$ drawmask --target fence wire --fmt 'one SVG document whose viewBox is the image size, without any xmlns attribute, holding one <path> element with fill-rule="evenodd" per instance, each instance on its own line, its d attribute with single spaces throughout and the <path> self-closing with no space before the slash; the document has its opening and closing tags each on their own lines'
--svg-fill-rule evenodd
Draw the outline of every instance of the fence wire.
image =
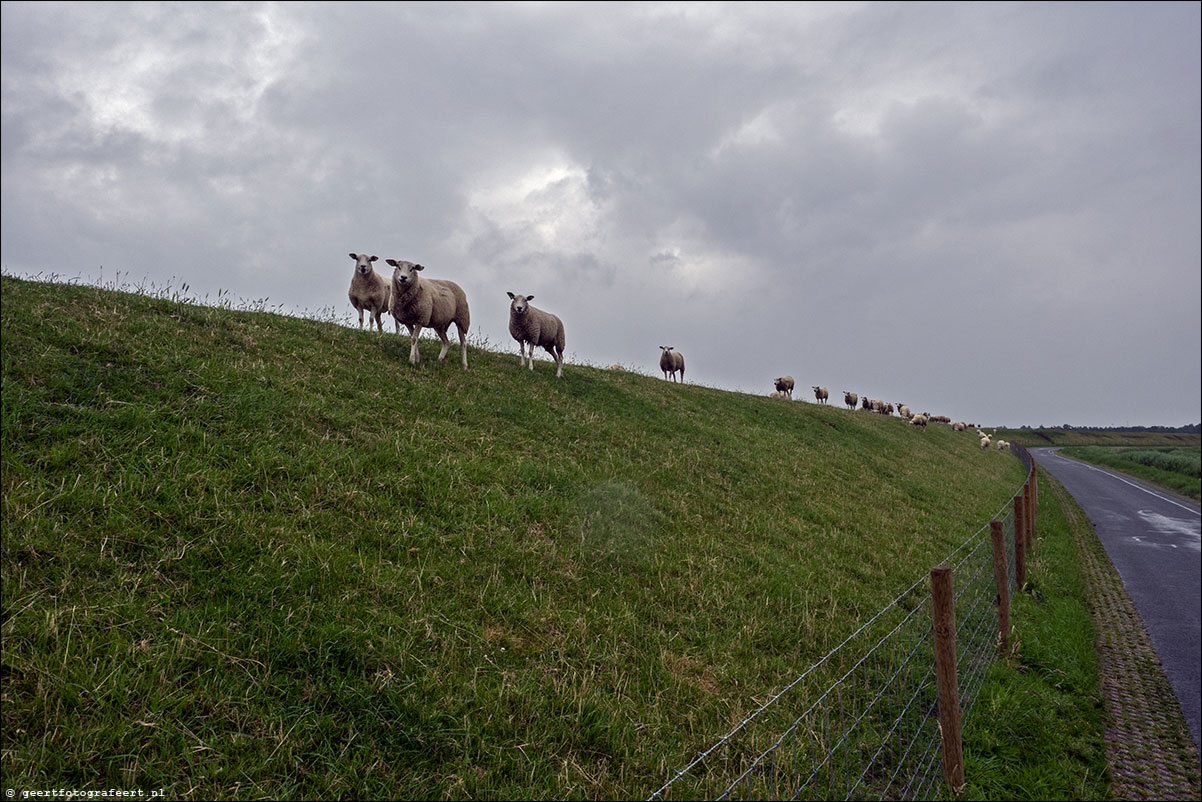
<svg viewBox="0 0 1202 802">
<path fill-rule="evenodd" d="M 648 799 L 785 799 L 800 800 L 847 799 L 930 799 L 942 790 L 941 746 L 938 719 L 929 576 L 923 576 L 847 638 L 655 791 Z M 953 566 L 956 619 L 956 647 L 962 720 L 967 727 L 972 709 L 998 647 L 997 599 L 989 525 L 975 533 L 940 564 Z M 1016 526 L 1012 497 L 992 519 L 1002 521 L 1010 589 L 1015 590 L 1014 542 Z M 1021 445 L 1012 448 L 1031 472 L 1033 462 Z"/>
</svg>

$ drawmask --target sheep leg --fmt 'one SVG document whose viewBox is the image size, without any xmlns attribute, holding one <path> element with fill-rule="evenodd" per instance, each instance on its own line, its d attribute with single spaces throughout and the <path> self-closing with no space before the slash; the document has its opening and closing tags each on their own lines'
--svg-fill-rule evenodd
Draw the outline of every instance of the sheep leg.
<svg viewBox="0 0 1202 802">
<path fill-rule="evenodd" d="M 562 370 L 563 354 L 562 350 L 558 350 L 554 355 L 556 360 L 557 368 L 557 378 L 562 378 Z"/>
<path fill-rule="evenodd" d="M 443 362 L 449 349 L 449 341 L 446 329 L 439 330 L 435 329 L 441 341 L 442 345 L 438 360 Z"/>
<path fill-rule="evenodd" d="M 418 325 L 409 326 L 411 333 L 411 347 L 410 360 L 411 364 L 416 365 L 420 364 L 420 357 L 418 341 L 422 326 Z"/>
<path fill-rule="evenodd" d="M 461 351 L 462 365 L 463 369 L 467 370 L 466 339 L 464 330 L 456 324 L 459 337 Z"/>
<path fill-rule="evenodd" d="M 359 320 L 359 327 L 362 331 L 363 325 L 363 308 L 359 306 L 358 310 Z"/>
</svg>

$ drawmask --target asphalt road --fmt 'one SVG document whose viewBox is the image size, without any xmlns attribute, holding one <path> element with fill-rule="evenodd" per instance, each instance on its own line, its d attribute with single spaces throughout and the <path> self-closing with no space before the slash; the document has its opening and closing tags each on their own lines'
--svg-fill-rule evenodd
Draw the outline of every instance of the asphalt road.
<svg viewBox="0 0 1202 802">
<path fill-rule="evenodd" d="M 1138 611 L 1177 698 L 1197 748 L 1201 753 L 1200 730 L 1202 683 L 1202 517 L 1199 506 L 1116 473 L 1064 457 L 1054 448 L 1031 448 L 1032 456 L 1068 490 L 1089 518 Z"/>
</svg>

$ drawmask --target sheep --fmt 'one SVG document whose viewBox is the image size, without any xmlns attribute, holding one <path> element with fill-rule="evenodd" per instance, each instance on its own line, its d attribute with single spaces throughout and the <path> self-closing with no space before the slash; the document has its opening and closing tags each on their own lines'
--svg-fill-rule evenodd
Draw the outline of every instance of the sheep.
<svg viewBox="0 0 1202 802">
<path fill-rule="evenodd" d="M 616 363 L 609 366 L 607 370 L 614 372 L 625 372 L 625 368 L 621 365 Z"/>
<path fill-rule="evenodd" d="M 669 380 L 669 377 L 676 378 L 676 373 L 678 370 L 680 375 L 678 381 L 682 382 L 685 368 L 684 359 L 683 355 L 674 351 L 674 347 L 661 345 L 660 367 L 664 374 L 665 380 Z"/>
<path fill-rule="evenodd" d="M 900 402 L 897 402 L 896 407 L 900 417 L 905 420 L 910 420 L 913 414 L 908 406 Z"/>
<path fill-rule="evenodd" d="M 784 376 L 774 379 L 775 388 L 786 395 L 791 401 L 793 389 L 795 385 L 793 377 L 789 376 Z"/>
<path fill-rule="evenodd" d="M 925 414 L 919 413 L 912 415 L 909 419 L 909 425 L 914 426 L 920 426 L 925 433 L 928 421 L 928 418 Z"/>
<path fill-rule="evenodd" d="M 374 271 L 372 263 L 379 259 L 374 255 L 352 253 L 348 254 L 356 263 L 349 290 L 349 299 L 359 316 L 359 328 L 363 329 L 363 320 L 364 310 L 368 311 L 368 329 L 370 330 L 373 318 L 380 334 L 382 334 L 381 314 L 390 309 L 391 285 L 387 279 Z"/>
<path fill-rule="evenodd" d="M 885 414 L 885 404 L 882 400 L 878 399 L 872 399 L 872 412 L 879 414 Z"/>
<path fill-rule="evenodd" d="M 816 399 L 820 403 L 826 404 L 829 398 L 829 393 L 827 387 L 812 386 Z"/>
<path fill-rule="evenodd" d="M 997 448 L 1000 452 L 1006 450 L 1009 446 L 1009 442 L 1001 439 L 997 440 Z"/>
<path fill-rule="evenodd" d="M 849 409 L 854 411 L 859 400 L 858 394 L 847 391 L 843 391 L 845 398 L 845 404 Z"/>
<path fill-rule="evenodd" d="M 967 428 L 967 424 L 963 422 L 959 421 L 954 421 L 951 425 L 953 431 L 965 431 Z"/>
<path fill-rule="evenodd" d="M 510 310 L 509 330 L 514 339 L 519 342 L 520 356 L 520 364 L 524 366 L 526 362 L 526 344 L 529 343 L 529 369 L 533 372 L 533 356 L 535 347 L 540 346 L 555 358 L 557 369 L 556 378 L 562 378 L 563 353 L 565 346 L 565 330 L 561 319 L 555 315 L 530 305 L 529 301 L 535 296 L 523 296 L 508 292 L 511 301 Z"/>
<path fill-rule="evenodd" d="M 409 330 L 411 335 L 410 363 L 417 366 L 420 361 L 418 339 L 423 327 L 431 327 L 443 342 L 438 361 L 443 361 L 449 349 L 448 330 L 451 323 L 456 324 L 460 344 L 462 367 L 467 371 L 466 334 L 470 325 L 470 312 L 466 294 L 458 284 L 452 281 L 422 278 L 419 274 L 426 267 L 409 261 L 386 259 L 393 268 L 390 311 L 394 318 L 396 331 L 399 335 L 402 322 Z"/>
<path fill-rule="evenodd" d="M 788 400 L 788 396 L 785 392 L 777 390 L 773 390 L 769 395 L 770 398 L 777 399 L 783 399 Z"/>
<path fill-rule="evenodd" d="M 979 442 L 981 450 L 988 449 L 991 443 L 991 439 L 988 434 L 980 433 L 980 437 Z"/>
</svg>

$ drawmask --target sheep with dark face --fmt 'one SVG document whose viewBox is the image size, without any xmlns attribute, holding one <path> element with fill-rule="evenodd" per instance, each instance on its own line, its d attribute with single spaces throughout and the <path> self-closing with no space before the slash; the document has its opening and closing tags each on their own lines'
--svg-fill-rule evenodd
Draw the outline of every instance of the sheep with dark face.
<svg viewBox="0 0 1202 802">
<path fill-rule="evenodd" d="M 826 387 L 812 386 L 817 402 L 821 404 L 827 403 L 829 396 L 829 392 Z"/>
<path fill-rule="evenodd" d="M 381 314 L 389 310 L 391 287 L 387 279 L 374 271 L 373 264 L 379 258 L 374 255 L 352 253 L 348 254 L 356 263 L 348 294 L 353 307 L 358 311 L 360 329 L 362 329 L 364 311 L 368 311 L 368 325 L 369 331 L 373 318 L 379 333 L 382 333 Z"/>
<path fill-rule="evenodd" d="M 387 263 L 394 268 L 392 280 L 390 309 L 398 335 L 402 322 L 409 329 L 411 336 L 410 363 L 416 365 L 420 362 L 418 339 L 423 327 L 433 328 L 443 344 L 438 361 L 443 361 L 449 348 L 447 332 L 452 322 L 456 325 L 460 344 L 462 367 L 467 370 L 466 334 L 470 325 L 470 312 L 466 295 L 461 287 L 453 281 L 423 278 L 419 273 L 425 269 L 423 265 L 401 260 L 387 259 Z"/>
<path fill-rule="evenodd" d="M 677 381 L 682 382 L 685 368 L 685 364 L 683 355 L 675 351 L 673 346 L 661 346 L 660 367 L 664 374 L 664 379 L 675 378 L 678 370 L 680 375 Z"/>
<path fill-rule="evenodd" d="M 535 347 L 541 347 L 553 356 L 557 366 L 556 377 L 562 377 L 563 354 L 565 346 L 565 331 L 563 323 L 558 316 L 532 306 L 529 302 L 534 296 L 523 296 L 507 292 L 511 300 L 509 330 L 514 339 L 519 342 L 520 356 L 520 364 L 524 366 L 526 362 L 526 345 L 529 344 L 529 369 L 533 372 L 533 356 Z"/>
<path fill-rule="evenodd" d="M 859 400 L 858 394 L 843 390 L 845 398 L 845 405 L 851 410 L 855 410 L 855 409 Z"/>
<path fill-rule="evenodd" d="M 783 393 L 791 400 L 793 390 L 795 385 L 793 377 L 789 376 L 782 376 L 774 379 L 775 389 Z"/>
</svg>

